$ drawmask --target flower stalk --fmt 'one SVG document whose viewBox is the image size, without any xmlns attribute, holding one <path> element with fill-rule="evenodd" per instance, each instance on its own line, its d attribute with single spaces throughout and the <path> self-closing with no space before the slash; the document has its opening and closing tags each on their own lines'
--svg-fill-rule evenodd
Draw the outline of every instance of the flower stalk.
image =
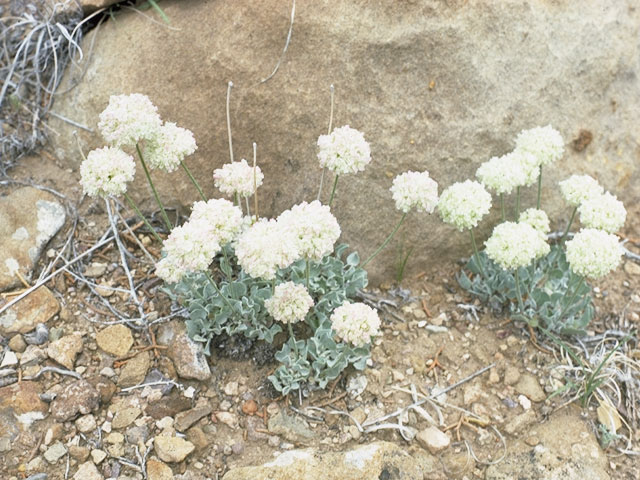
<svg viewBox="0 0 640 480">
<path fill-rule="evenodd" d="M 361 264 L 361 268 L 365 268 L 367 264 L 371 262 L 388 244 L 394 236 L 401 226 L 407 217 L 408 213 L 404 213 L 400 220 L 388 237 L 384 241 L 376 250 L 376 251 Z"/>
<path fill-rule="evenodd" d="M 188 168 L 184 162 L 185 161 L 181 161 L 180 163 L 185 172 L 196 189 L 202 200 L 206 202 L 207 200 L 201 188 L 189 169 Z"/>
<path fill-rule="evenodd" d="M 148 169 L 140 148 L 138 143 L 136 143 L 136 149 L 145 173 L 148 182 L 151 188 L 156 201 L 160 209 L 162 217 L 168 230 L 172 230 L 172 225 L 161 201 L 158 193 L 152 180 Z"/>
<path fill-rule="evenodd" d="M 125 192 L 123 195 L 127 201 L 130 206 L 136 213 L 139 216 L 156 240 L 161 243 L 163 242 L 162 238 L 159 236 L 157 232 L 142 213 L 134 202 L 129 195 Z"/>
</svg>

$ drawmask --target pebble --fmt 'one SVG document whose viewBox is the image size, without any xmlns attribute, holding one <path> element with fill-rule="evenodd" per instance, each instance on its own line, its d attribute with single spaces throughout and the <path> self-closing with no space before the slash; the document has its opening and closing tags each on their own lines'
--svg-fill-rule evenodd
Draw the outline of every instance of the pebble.
<svg viewBox="0 0 640 480">
<path fill-rule="evenodd" d="M 95 449 L 91 451 L 91 455 L 93 462 L 97 465 L 101 463 L 107 456 L 107 453 L 102 450 L 98 449 Z"/>
<path fill-rule="evenodd" d="M 96 334 L 96 344 L 105 352 L 118 357 L 125 356 L 133 345 L 134 340 L 130 329 L 124 325 L 120 324 L 116 324 L 107 327 Z"/>
<path fill-rule="evenodd" d="M 0 364 L 0 368 L 5 367 L 9 367 L 14 366 L 18 364 L 18 359 L 16 355 L 13 351 L 9 350 L 5 353 L 5 354 L 1 363 Z"/>
<path fill-rule="evenodd" d="M 92 262 L 85 270 L 84 274 L 86 277 L 93 278 L 102 276 L 106 272 L 108 264 L 104 263 L 96 262 Z"/>
<path fill-rule="evenodd" d="M 89 414 L 98 407 L 100 399 L 100 395 L 92 385 L 85 380 L 76 380 L 66 386 L 51 404 L 51 413 L 54 419 L 61 421 L 66 421 L 71 419 L 80 414 Z"/>
<path fill-rule="evenodd" d="M 46 450 L 44 454 L 44 458 L 51 464 L 55 463 L 67 453 L 67 449 L 60 441 L 56 441 L 53 445 Z"/>
<path fill-rule="evenodd" d="M 23 336 L 21 334 L 17 334 L 10 339 L 8 343 L 9 348 L 15 352 L 22 353 L 24 352 L 27 346 Z"/>
<path fill-rule="evenodd" d="M 159 436 L 154 439 L 154 448 L 156 453 L 161 460 L 165 462 L 182 462 L 189 454 L 195 450 L 195 446 L 190 442 L 178 437 Z"/>
<path fill-rule="evenodd" d="M 26 349 L 22 355 L 20 359 L 20 364 L 22 368 L 26 367 L 41 364 L 47 357 L 46 352 L 41 348 L 37 346 L 33 345 L 29 345 Z"/>
<path fill-rule="evenodd" d="M 519 380 L 521 375 L 520 371 L 515 367 L 510 365 L 505 368 L 504 381 L 505 385 L 515 385 Z"/>
<path fill-rule="evenodd" d="M 238 394 L 238 389 L 239 387 L 238 382 L 234 381 L 227 383 L 224 388 L 224 393 L 229 396 L 237 396 Z"/>
<path fill-rule="evenodd" d="M 515 384 L 515 390 L 519 393 L 526 396 L 531 400 L 535 402 L 541 402 L 546 399 L 546 395 L 544 391 L 540 385 L 536 377 L 526 374 L 521 376 L 520 380 Z"/>
<path fill-rule="evenodd" d="M 432 426 L 418 432 L 416 438 L 418 442 L 423 448 L 427 449 L 430 453 L 435 454 L 447 448 L 450 444 L 450 437 L 437 428 Z"/>
<path fill-rule="evenodd" d="M 174 425 L 175 429 L 181 432 L 185 431 L 195 423 L 202 418 L 208 415 L 213 411 L 210 405 L 203 405 L 205 406 L 195 408 L 182 412 L 178 413 L 175 418 Z"/>
<path fill-rule="evenodd" d="M 75 422 L 76 428 L 82 433 L 86 433 L 94 431 L 97 427 L 96 419 L 95 419 L 94 415 L 89 414 L 78 418 Z"/>
<path fill-rule="evenodd" d="M 140 352 L 139 354 L 127 361 L 127 362 L 122 368 L 117 382 L 119 387 L 128 387 L 137 385 L 143 382 L 151 365 L 151 352 Z"/>
<path fill-rule="evenodd" d="M 149 480 L 173 480 L 174 476 L 172 471 L 170 467 L 164 463 L 158 460 L 150 459 L 147 463 L 147 474 Z"/>
<path fill-rule="evenodd" d="M 50 343 L 47 349 L 47 355 L 56 362 L 68 369 L 73 369 L 76 357 L 82 351 L 84 342 L 81 334 L 71 334 Z"/>
<path fill-rule="evenodd" d="M 530 400 L 525 396 L 523 395 L 519 395 L 518 398 L 518 402 L 522 407 L 525 411 L 530 409 L 532 404 Z"/>
<path fill-rule="evenodd" d="M 164 430 L 169 429 L 173 427 L 174 419 L 168 416 L 160 419 L 161 420 L 156 421 L 156 425 L 160 430 Z"/>
<path fill-rule="evenodd" d="M 258 406 L 255 400 L 248 400 L 242 404 L 242 412 L 247 415 L 252 415 L 256 413 L 258 409 Z"/>
<path fill-rule="evenodd" d="M 103 476 L 99 472 L 96 467 L 94 463 L 89 461 L 80 465 L 77 471 L 72 478 L 75 480 L 103 480 Z"/>
<path fill-rule="evenodd" d="M 141 413 L 141 409 L 136 407 L 129 407 L 118 410 L 112 420 L 112 428 L 117 429 L 121 429 L 126 427 L 130 425 Z"/>
<path fill-rule="evenodd" d="M 218 420 L 222 423 L 228 426 L 229 428 L 234 429 L 238 428 L 239 422 L 238 417 L 235 413 L 227 412 L 221 411 L 223 412 L 216 412 L 215 415 Z"/>
</svg>

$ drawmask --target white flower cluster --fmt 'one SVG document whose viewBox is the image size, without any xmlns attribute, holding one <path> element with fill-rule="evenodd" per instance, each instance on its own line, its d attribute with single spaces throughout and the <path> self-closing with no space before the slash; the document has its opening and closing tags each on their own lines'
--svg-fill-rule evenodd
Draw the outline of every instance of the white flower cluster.
<svg viewBox="0 0 640 480">
<path fill-rule="evenodd" d="M 537 230 L 527 223 L 504 222 L 496 226 L 490 238 L 485 242 L 486 252 L 487 256 L 506 270 L 512 270 L 529 265 L 535 259 L 540 258 L 549 253 L 550 247 L 544 234 Z"/>
<path fill-rule="evenodd" d="M 185 157 L 194 153 L 197 148 L 193 133 L 189 130 L 179 127 L 174 123 L 166 122 L 147 143 L 145 149 L 145 159 L 148 163 L 150 168 L 155 168 L 170 172 L 176 170 Z"/>
<path fill-rule="evenodd" d="M 241 161 L 226 164 L 221 168 L 215 170 L 213 174 L 215 185 L 223 193 L 231 196 L 238 195 L 244 197 L 248 197 L 254 194 L 256 187 L 262 186 L 264 176 L 260 168 L 256 165 L 255 172 L 255 182 L 254 179 L 254 168 L 248 164 L 246 160 L 242 159 Z"/>
<path fill-rule="evenodd" d="M 395 177 L 391 188 L 392 196 L 396 204 L 396 208 L 402 212 L 407 213 L 413 208 L 420 212 L 432 213 L 438 202 L 438 184 L 429 175 L 428 171 L 420 172 L 408 171 Z"/>
<path fill-rule="evenodd" d="M 599 229 L 609 233 L 615 233 L 623 226 L 626 219 L 626 210 L 622 202 L 613 195 L 608 192 L 604 194 L 593 196 L 583 201 L 578 208 L 581 223 L 586 227 Z"/>
<path fill-rule="evenodd" d="M 537 166 L 545 166 L 561 158 L 564 152 L 564 142 L 560 133 L 551 126 L 548 125 L 544 127 L 536 127 L 528 130 L 524 130 L 516 137 L 516 150 L 531 153 L 536 157 Z"/>
<path fill-rule="evenodd" d="M 265 301 L 265 306 L 270 315 L 277 321 L 284 323 L 294 323 L 304 320 L 308 312 L 315 303 L 304 286 L 290 282 L 285 282 L 276 286 L 273 296 L 269 299 Z"/>
<path fill-rule="evenodd" d="M 351 343 L 356 347 L 360 347 L 370 343 L 372 338 L 380 333 L 380 327 L 381 323 L 378 314 L 374 309 L 363 303 L 350 303 L 346 300 L 341 306 L 335 309 L 330 318 L 333 329 L 336 333 L 343 341 Z"/>
<path fill-rule="evenodd" d="M 546 235 L 550 232 L 550 221 L 546 213 L 542 210 L 534 208 L 530 208 L 521 213 L 518 220 L 521 223 L 526 223 L 532 226 L 536 230 Z"/>
<path fill-rule="evenodd" d="M 188 222 L 183 225 L 174 228 L 164 242 L 163 247 L 166 255 L 156 266 L 156 275 L 169 283 L 174 283 L 180 280 L 184 274 L 191 272 L 205 271 L 221 248 L 216 239 L 211 236 L 209 231 L 199 222 Z"/>
<path fill-rule="evenodd" d="M 569 205 L 576 207 L 578 206 L 587 199 L 601 195 L 604 191 L 603 187 L 595 179 L 588 175 L 573 175 L 564 181 L 558 182 L 563 196 Z"/>
<path fill-rule="evenodd" d="M 319 162 L 321 167 L 325 167 L 339 175 L 361 172 L 371 160 L 370 153 L 370 146 L 365 140 L 364 135 L 359 131 L 348 126 L 337 128 L 329 135 L 321 135 L 318 139 L 317 144 L 319 148 L 318 155 Z"/>
<path fill-rule="evenodd" d="M 622 250 L 617 236 L 598 229 L 584 228 L 574 236 L 572 240 L 566 242 L 566 256 L 571 268 L 576 274 L 593 279 L 597 279 L 616 269 L 620 263 L 622 255 Z"/>
<path fill-rule="evenodd" d="M 89 153 L 86 160 L 82 162 L 80 169 L 81 178 L 80 182 L 83 188 L 84 193 L 92 197 L 100 196 L 105 197 L 111 195 L 120 195 L 126 192 L 127 188 L 127 183 L 133 180 L 135 172 L 135 163 L 132 157 L 116 147 L 105 147 L 103 148 L 94 150 Z"/>
<path fill-rule="evenodd" d="M 331 212 L 329 207 L 316 200 L 310 203 L 304 202 L 281 213 L 277 220 L 282 229 L 294 237 L 297 244 L 298 255 L 304 258 L 319 261 L 326 255 L 332 252 L 336 241 L 339 237 L 341 232 L 339 224 Z"/>
<path fill-rule="evenodd" d="M 221 245 L 225 245 L 235 239 L 240 233 L 243 223 L 243 218 L 242 211 L 230 201 L 223 199 L 211 199 L 206 202 L 200 201 L 193 203 L 192 212 L 189 223 L 197 223 L 207 230 L 209 236 Z"/>
<path fill-rule="evenodd" d="M 239 263 L 243 270 L 252 277 L 268 280 L 274 279 L 278 269 L 286 268 L 299 258 L 298 246 L 295 238 L 274 219 L 268 220 L 262 219 L 252 225 L 252 226 L 238 238 L 235 252 Z"/>
<path fill-rule="evenodd" d="M 494 157 L 480 166 L 476 172 L 476 176 L 484 186 L 496 192 L 496 194 L 509 194 L 517 187 L 524 185 L 527 181 L 527 172 L 521 160 L 522 155 L 516 155 L 513 152 L 500 157 Z"/>
<path fill-rule="evenodd" d="M 146 95 L 136 93 L 129 95 L 114 95 L 110 97 L 109 104 L 99 117 L 98 128 L 107 142 L 115 146 L 132 146 L 141 140 L 155 137 L 162 123 L 156 108 Z"/>
<path fill-rule="evenodd" d="M 442 220 L 454 226 L 460 231 L 475 227 L 484 215 L 488 213 L 491 207 L 491 196 L 479 182 L 468 180 L 464 182 L 455 183 L 443 191 L 438 202 L 438 210 Z"/>
</svg>

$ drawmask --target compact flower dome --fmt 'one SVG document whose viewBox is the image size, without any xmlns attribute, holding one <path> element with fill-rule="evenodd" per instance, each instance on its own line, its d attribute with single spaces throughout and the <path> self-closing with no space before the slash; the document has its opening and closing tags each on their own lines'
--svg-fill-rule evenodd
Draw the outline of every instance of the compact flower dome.
<svg viewBox="0 0 640 480">
<path fill-rule="evenodd" d="M 561 158 L 564 152 L 564 142 L 560 133 L 551 126 L 549 125 L 543 127 L 536 127 L 528 130 L 524 130 L 517 136 L 516 143 L 516 151 L 520 151 L 527 152 L 534 155 L 537 160 L 537 166 L 545 166 Z"/>
<path fill-rule="evenodd" d="M 563 196 L 569 205 L 577 207 L 584 201 L 594 197 L 600 196 L 604 191 L 603 187 L 595 179 L 588 175 L 573 175 L 564 181 L 558 182 Z"/>
<path fill-rule="evenodd" d="M 530 225 L 535 229 L 540 232 L 546 235 L 550 232 L 550 223 L 549 219 L 547 215 L 543 210 L 532 208 L 530 208 L 521 213 L 518 220 L 521 223 L 526 223 Z"/>
<path fill-rule="evenodd" d="M 475 227 L 478 223 L 489 211 L 491 207 L 491 196 L 479 182 L 468 180 L 467 181 L 453 184 L 442 192 L 438 204 L 438 211 L 443 221 L 454 226 L 460 231 Z"/>
<path fill-rule="evenodd" d="M 361 132 L 346 125 L 335 129 L 330 135 L 321 135 L 318 139 L 317 144 L 319 148 L 318 155 L 319 162 L 321 167 L 325 167 L 339 175 L 355 173 L 362 171 L 371 162 L 370 147 Z"/>
<path fill-rule="evenodd" d="M 485 242 L 486 252 L 487 256 L 505 270 L 515 270 L 518 268 L 528 266 L 534 260 L 540 258 L 549 253 L 550 247 L 544 234 L 526 223 L 505 222 L 496 226 L 490 238 Z"/>
<path fill-rule="evenodd" d="M 197 147 L 192 131 L 179 127 L 174 123 L 169 122 L 160 127 L 156 135 L 148 140 L 144 153 L 144 157 L 150 168 L 163 170 L 167 172 L 172 172 L 176 170 L 185 157 L 194 153 Z"/>
<path fill-rule="evenodd" d="M 494 157 L 484 163 L 477 169 L 476 176 L 484 186 L 499 195 L 504 194 L 508 194 L 518 187 L 524 185 L 527 181 L 527 170 L 521 160 L 521 156 L 511 153 L 500 157 Z"/>
<path fill-rule="evenodd" d="M 313 300 L 304 286 L 290 282 L 286 282 L 276 286 L 273 296 L 265 301 L 265 306 L 270 315 L 277 321 L 287 324 L 298 322 L 304 320 L 308 312 L 314 304 Z"/>
<path fill-rule="evenodd" d="M 593 196 L 583 201 L 578 208 L 581 223 L 588 228 L 593 228 L 603 230 L 609 233 L 613 233 L 621 229 L 625 222 L 626 218 L 626 210 L 622 202 L 613 195 L 608 192 L 604 193 L 605 194 Z"/>
<path fill-rule="evenodd" d="M 438 202 L 438 185 L 429 175 L 428 171 L 420 172 L 408 171 L 395 177 L 391 188 L 392 196 L 396 204 L 396 208 L 402 212 L 407 213 L 414 208 L 419 212 L 423 212 L 432 213 Z"/>
<path fill-rule="evenodd" d="M 262 185 L 264 177 L 260 167 L 256 166 L 254 172 L 254 167 L 250 166 L 244 158 L 240 161 L 226 164 L 221 168 L 214 171 L 214 184 L 223 193 L 230 196 L 238 195 L 242 197 L 248 197 L 254 194 L 257 188 Z"/>
<path fill-rule="evenodd" d="M 357 347 L 361 347 L 371 342 L 372 337 L 379 335 L 381 322 L 377 313 L 374 309 L 363 303 L 350 303 L 346 300 L 340 307 L 336 308 L 330 318 L 332 326 L 338 337 L 344 341 L 352 344 Z"/>
<path fill-rule="evenodd" d="M 572 270 L 576 274 L 592 279 L 598 279 L 606 275 L 617 268 L 620 264 L 623 252 L 618 237 L 605 231 L 588 228 L 583 229 L 574 236 L 573 239 L 566 242 L 566 256 Z"/>
<path fill-rule="evenodd" d="M 140 141 L 155 138 L 162 124 L 160 117 L 157 112 L 157 108 L 146 95 L 136 93 L 129 95 L 112 95 L 106 108 L 99 116 L 98 128 L 106 141 L 116 147 L 133 146 Z"/>
<path fill-rule="evenodd" d="M 127 190 L 127 184 L 133 180 L 135 172 L 135 163 L 132 157 L 118 148 L 112 147 L 106 147 L 91 151 L 81 165 L 80 170 L 81 177 L 80 182 L 83 188 L 84 193 L 92 197 L 106 197 L 111 195 L 115 196 L 124 194 Z"/>
</svg>

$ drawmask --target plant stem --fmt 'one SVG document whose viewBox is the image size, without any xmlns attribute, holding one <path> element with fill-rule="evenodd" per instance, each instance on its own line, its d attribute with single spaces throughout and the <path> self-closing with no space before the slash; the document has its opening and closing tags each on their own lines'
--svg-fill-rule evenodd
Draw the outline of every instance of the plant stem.
<svg viewBox="0 0 640 480">
<path fill-rule="evenodd" d="M 541 205 L 541 192 L 542 172 L 542 164 L 540 167 L 538 181 L 537 201 L 537 209 L 540 209 Z"/>
<path fill-rule="evenodd" d="M 524 306 L 521 293 L 520 285 L 520 281 L 519 277 L 518 268 L 516 268 L 515 273 L 515 279 L 516 293 L 518 301 L 520 312 L 524 317 Z"/>
<path fill-rule="evenodd" d="M 152 226 L 133 201 L 129 195 L 125 191 L 124 196 L 131 207 L 142 220 L 147 227 L 150 231 L 156 240 L 162 243 L 163 241 L 156 231 Z"/>
<path fill-rule="evenodd" d="M 331 207 L 335 194 L 338 181 L 339 177 L 339 175 L 336 175 L 334 181 L 332 190 L 330 198 L 328 205 Z"/>
<path fill-rule="evenodd" d="M 515 218 L 515 222 L 518 222 L 520 207 L 520 187 L 519 185 L 516 189 L 516 201 Z"/>
<path fill-rule="evenodd" d="M 202 200 L 206 202 L 207 200 L 201 188 L 196 180 L 186 165 L 183 161 L 180 161 L 181 165 L 184 170 L 192 183 L 195 187 L 199 194 Z"/>
<path fill-rule="evenodd" d="M 223 255 L 223 256 L 228 267 L 231 271 L 231 266 L 228 255 L 224 246 L 221 248 Z M 231 274 L 226 274 L 225 272 L 225 275 L 230 282 L 231 280 Z"/>
<path fill-rule="evenodd" d="M 240 200 L 240 197 L 237 192 L 235 195 L 235 198 L 236 204 L 241 211 L 244 216 L 244 210 L 243 212 L 242 204 Z"/>
<path fill-rule="evenodd" d="M 293 330 L 291 322 L 288 322 L 287 324 L 289 332 L 290 335 L 293 341 L 295 354 L 298 355 L 298 349 L 297 344 Z"/>
<path fill-rule="evenodd" d="M 500 195 L 501 213 L 503 222 L 506 221 L 505 204 L 504 199 L 504 195 L 502 192 Z"/>
<path fill-rule="evenodd" d="M 570 229 L 574 220 L 578 207 L 576 206 L 573 211 L 568 224 L 561 238 L 559 243 L 562 245 L 563 244 Z"/>
<path fill-rule="evenodd" d="M 307 257 L 306 262 L 306 289 L 309 290 L 310 276 L 310 261 Z"/>
<path fill-rule="evenodd" d="M 331 99 L 330 117 L 329 122 L 328 131 L 327 135 L 330 135 L 331 131 L 333 118 L 334 108 L 334 85 L 332 84 L 330 85 Z M 318 190 L 317 200 L 320 201 L 326 169 L 326 166 L 322 171 L 320 182 L 319 191 Z"/>
<path fill-rule="evenodd" d="M 136 149 L 140 159 L 142 166 L 149 184 L 151 188 L 156 201 L 161 211 L 161 214 L 168 230 L 172 230 L 172 226 L 167 214 L 162 203 L 155 187 L 152 180 L 138 143 L 136 143 Z"/>
<path fill-rule="evenodd" d="M 573 303 L 578 292 L 584 281 L 584 276 L 580 276 L 574 287 L 574 290 L 569 300 L 565 305 L 560 314 L 560 315 L 561 320 L 563 316 Z M 569 287 L 568 285 L 567 294 L 569 291 Z"/>
<path fill-rule="evenodd" d="M 230 160 L 232 164 L 234 161 L 231 130 L 230 107 L 230 98 L 231 90 L 233 86 L 233 82 L 229 81 L 228 86 L 226 104 L 226 114 L 229 146 Z"/>
<path fill-rule="evenodd" d="M 254 182 L 254 199 L 255 211 L 256 221 L 259 220 L 258 205 L 257 182 L 257 145 L 254 141 L 253 146 L 253 170 L 254 174 L 253 178 Z"/>
<path fill-rule="evenodd" d="M 486 278 L 482 264 L 480 260 L 479 252 L 477 246 L 475 236 L 473 232 L 473 229 L 469 229 L 472 243 L 475 255 L 476 263 L 482 275 L 482 276 Z"/>
<path fill-rule="evenodd" d="M 376 250 L 376 251 L 361 264 L 361 268 L 365 268 L 367 264 L 375 258 L 387 245 L 402 225 L 408 214 L 409 213 L 404 213 L 400 220 L 388 237 L 384 241 Z"/>
<path fill-rule="evenodd" d="M 205 274 L 210 283 L 214 288 L 218 294 L 224 301 L 229 308 L 230 308 L 232 312 L 234 311 L 234 307 L 232 306 L 228 300 L 222 293 L 218 287 L 214 279 L 213 279 L 208 271 L 205 272 Z"/>
<path fill-rule="evenodd" d="M 272 295 L 274 295 L 275 291 L 276 282 L 276 278 L 275 277 L 272 279 L 271 288 Z"/>
</svg>

